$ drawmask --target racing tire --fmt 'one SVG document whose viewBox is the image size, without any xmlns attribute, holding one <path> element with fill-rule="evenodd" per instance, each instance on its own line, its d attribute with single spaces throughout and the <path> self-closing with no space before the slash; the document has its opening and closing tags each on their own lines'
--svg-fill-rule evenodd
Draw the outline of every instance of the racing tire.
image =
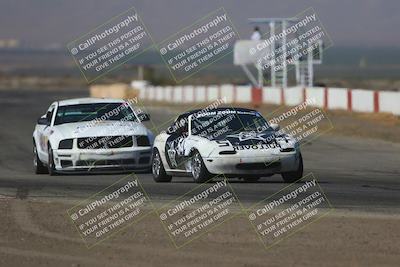
<svg viewBox="0 0 400 267">
<path fill-rule="evenodd" d="M 166 174 L 166 172 L 163 166 L 162 160 L 159 151 L 156 149 L 154 149 L 153 152 L 152 162 L 151 171 L 155 182 L 171 182 L 172 178 L 172 176 Z"/>
<path fill-rule="evenodd" d="M 282 173 L 282 177 L 285 183 L 293 183 L 297 181 L 302 178 L 303 174 L 303 161 L 301 153 L 299 153 L 299 165 L 297 170 L 296 171 L 290 172 Z"/>
<path fill-rule="evenodd" d="M 33 161 L 34 169 L 35 174 L 46 174 L 48 173 L 48 169 L 47 168 L 41 161 L 38 156 L 37 149 L 35 142 L 34 140 L 33 143 L 33 151 L 34 157 Z"/>
<path fill-rule="evenodd" d="M 50 176 L 55 176 L 57 174 L 56 171 L 54 162 L 53 151 L 49 143 L 48 148 L 48 162 L 47 166 L 48 172 Z"/>
<path fill-rule="evenodd" d="M 203 183 L 207 181 L 211 178 L 211 174 L 208 171 L 199 152 L 195 150 L 192 155 L 191 160 L 191 171 L 193 179 L 195 183 Z"/>
</svg>

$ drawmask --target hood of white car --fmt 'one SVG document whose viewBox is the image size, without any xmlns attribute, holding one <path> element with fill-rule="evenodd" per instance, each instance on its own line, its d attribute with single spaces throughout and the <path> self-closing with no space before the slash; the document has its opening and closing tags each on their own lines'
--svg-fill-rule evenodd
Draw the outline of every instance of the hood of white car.
<svg viewBox="0 0 400 267">
<path fill-rule="evenodd" d="M 104 136 L 137 135 L 147 135 L 147 130 L 143 124 L 135 122 L 115 121 L 104 121 L 100 122 L 93 123 L 89 122 L 84 122 L 68 123 L 60 125 L 56 125 L 53 129 L 65 138 L 97 137 Z"/>
</svg>

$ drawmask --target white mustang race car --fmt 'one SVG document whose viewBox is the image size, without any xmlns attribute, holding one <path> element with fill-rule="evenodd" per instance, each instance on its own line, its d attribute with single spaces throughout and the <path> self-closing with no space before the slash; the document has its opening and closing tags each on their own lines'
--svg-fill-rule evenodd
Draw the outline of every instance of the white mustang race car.
<svg viewBox="0 0 400 267">
<path fill-rule="evenodd" d="M 150 169 L 152 148 L 154 136 L 141 122 L 149 119 L 149 115 L 135 110 L 134 106 L 124 100 L 110 99 L 83 98 L 53 102 L 45 115 L 38 119 L 33 135 L 34 168 L 37 174 L 46 173 L 53 175 L 58 172 L 124 169 Z"/>
<path fill-rule="evenodd" d="M 195 182 L 200 183 L 207 181 L 214 175 L 223 174 L 228 177 L 235 177 L 242 178 L 246 181 L 257 181 L 260 177 L 281 174 L 285 182 L 293 182 L 301 178 L 303 173 L 303 163 L 299 145 L 295 138 L 279 132 L 279 126 L 275 124 L 269 125 L 259 112 L 250 109 L 236 108 L 218 108 L 206 111 L 202 110 L 196 110 L 181 114 L 166 131 L 156 136 L 154 143 L 152 167 L 153 178 L 157 182 L 170 182 L 173 175 L 192 176 Z"/>
</svg>

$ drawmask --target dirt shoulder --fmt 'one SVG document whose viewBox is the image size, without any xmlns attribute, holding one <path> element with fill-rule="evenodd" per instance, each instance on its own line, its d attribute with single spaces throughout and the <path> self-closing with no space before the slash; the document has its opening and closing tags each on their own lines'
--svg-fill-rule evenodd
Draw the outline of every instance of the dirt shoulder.
<svg viewBox="0 0 400 267">
<path fill-rule="evenodd" d="M 257 236 L 246 218 L 242 216 L 238 216 L 226 222 L 179 250 L 175 249 L 155 213 L 151 213 L 141 221 L 90 249 L 86 248 L 65 213 L 72 205 L 58 201 L 2 199 L 0 203 L 2 229 L 8 229 L 2 232 L 0 239 L 0 265 L 5 266 L 152 266 L 266 266 L 350 266 L 354 265 L 387 266 L 396 266 L 400 259 L 400 232 L 398 228 L 400 215 L 362 214 L 350 212 L 335 211 L 318 221 L 304 228 L 286 240 L 267 250 L 260 243 Z"/>
</svg>

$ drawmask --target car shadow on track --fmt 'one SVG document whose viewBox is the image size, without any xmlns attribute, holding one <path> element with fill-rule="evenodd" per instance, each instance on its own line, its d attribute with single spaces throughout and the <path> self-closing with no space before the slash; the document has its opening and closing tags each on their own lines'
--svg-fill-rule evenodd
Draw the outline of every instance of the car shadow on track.
<svg viewBox="0 0 400 267">
<path fill-rule="evenodd" d="M 234 179 L 227 179 L 230 184 L 287 184 L 289 185 L 291 183 L 286 183 L 282 180 L 283 181 L 275 180 L 265 180 L 253 181 L 251 182 L 233 178 Z M 187 179 L 189 180 L 184 180 L 180 178 L 181 179 L 173 179 L 171 183 L 176 184 L 192 184 L 195 182 L 189 178 Z M 222 181 L 222 179 L 215 179 L 210 181 L 206 182 L 207 183 L 213 184 L 219 181 Z M 302 180 L 295 183 L 302 184 L 303 184 L 309 180 Z M 329 184 L 329 182 L 322 182 L 318 181 L 319 184 Z"/>
<path fill-rule="evenodd" d="M 117 170 L 113 171 L 84 171 L 64 172 L 57 172 L 55 176 L 81 176 L 83 175 L 87 176 L 106 175 L 125 174 L 150 174 L 150 171 L 148 170 L 134 170 L 136 171 L 128 170 Z"/>
</svg>

